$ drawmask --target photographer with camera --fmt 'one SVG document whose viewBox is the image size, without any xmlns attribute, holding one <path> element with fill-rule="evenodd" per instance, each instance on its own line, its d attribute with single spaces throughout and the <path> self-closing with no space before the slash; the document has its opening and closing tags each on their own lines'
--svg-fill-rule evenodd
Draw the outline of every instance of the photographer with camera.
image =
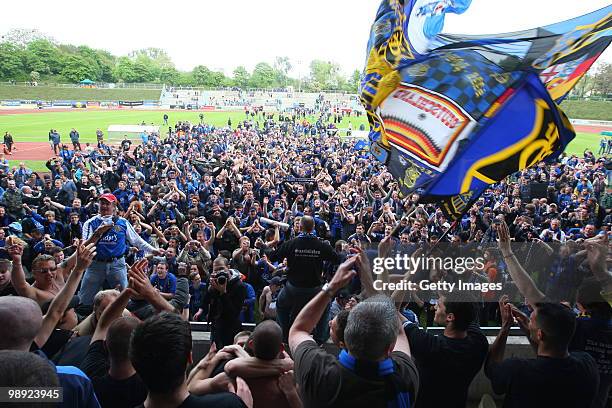
<svg viewBox="0 0 612 408">
<path fill-rule="evenodd" d="M 202 297 L 200 308 L 194 317 L 194 321 L 199 321 L 203 316 L 204 310 L 208 309 L 207 321 L 211 324 L 211 341 L 214 341 L 218 349 L 220 349 L 227 345 L 233 344 L 233 338 L 241 329 L 240 313 L 247 295 L 247 291 L 245 286 L 241 280 L 240 273 L 236 270 L 229 268 L 229 262 L 226 258 L 219 256 L 213 262 L 213 271 L 210 278 L 209 283 L 205 288 Z"/>
</svg>

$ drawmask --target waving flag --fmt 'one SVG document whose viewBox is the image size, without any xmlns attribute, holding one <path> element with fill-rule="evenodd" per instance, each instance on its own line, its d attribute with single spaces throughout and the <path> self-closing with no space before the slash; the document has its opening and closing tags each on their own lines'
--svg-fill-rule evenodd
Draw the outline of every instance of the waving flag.
<svg viewBox="0 0 612 408">
<path fill-rule="evenodd" d="M 575 135 L 571 124 L 558 106 L 612 40 L 612 6 L 560 23 L 525 31 L 496 35 L 474 36 L 441 34 L 445 13 L 462 13 L 470 6 L 470 0 L 384 0 L 380 6 L 368 42 L 366 67 L 361 87 L 361 100 L 366 109 L 370 125 L 371 154 L 386 164 L 399 183 L 403 195 L 418 191 L 425 201 L 439 201 L 447 215 L 454 219 L 460 217 L 474 200 L 490 185 L 513 173 L 558 156 Z"/>
</svg>

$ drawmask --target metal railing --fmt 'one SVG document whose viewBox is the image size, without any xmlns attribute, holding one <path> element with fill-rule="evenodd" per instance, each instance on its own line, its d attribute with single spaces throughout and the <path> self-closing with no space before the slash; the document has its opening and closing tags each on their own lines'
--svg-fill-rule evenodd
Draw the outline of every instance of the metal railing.
<svg viewBox="0 0 612 408">
<path fill-rule="evenodd" d="M 92 85 L 94 89 L 142 89 L 159 90 L 163 89 L 164 84 L 150 83 L 96 83 Z M 36 82 L 35 86 L 33 82 L 20 82 L 6 81 L 0 83 L 1 86 L 17 86 L 40 87 L 65 88 L 89 88 L 91 87 L 81 84 L 72 84 L 49 82 Z"/>
<path fill-rule="evenodd" d="M 209 323 L 205 322 L 195 322 L 191 321 L 190 324 L 192 332 L 210 332 L 211 330 Z M 497 336 L 498 333 L 501 327 L 492 326 L 490 327 L 480 327 L 484 335 L 493 337 Z M 426 330 L 434 334 L 442 334 L 444 330 L 444 327 L 438 326 L 427 327 Z M 512 336 L 524 336 L 524 335 L 520 328 L 515 326 L 516 327 L 511 327 L 509 334 Z M 245 330 L 251 331 L 255 328 L 256 324 L 252 323 L 242 323 L 242 330 L 247 331 Z"/>
</svg>

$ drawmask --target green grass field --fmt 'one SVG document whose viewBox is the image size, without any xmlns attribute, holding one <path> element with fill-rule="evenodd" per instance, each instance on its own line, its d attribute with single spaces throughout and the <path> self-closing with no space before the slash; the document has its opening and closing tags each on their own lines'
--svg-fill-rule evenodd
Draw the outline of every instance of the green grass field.
<svg viewBox="0 0 612 408">
<path fill-rule="evenodd" d="M 612 101 L 595 101 L 573 100 L 566 100 L 559 105 L 562 108 L 569 118 L 576 118 L 594 120 L 601 120 L 612 121 Z"/>
<path fill-rule="evenodd" d="M 189 121 L 193 123 L 199 123 L 199 111 L 143 111 L 127 109 L 123 110 L 91 110 L 7 115 L 0 115 L 0 130 L 3 135 L 5 131 L 9 131 L 17 142 L 48 142 L 48 133 L 51 128 L 57 129 L 62 137 L 62 141 L 69 142 L 69 132 L 74 127 L 79 131 L 82 142 L 94 142 L 96 128 L 101 128 L 105 133 L 109 125 L 117 124 L 124 125 L 138 125 L 142 123 L 161 125 L 163 121 L 163 114 L 167 113 L 169 117 L 169 122 L 172 126 L 178 121 Z M 204 112 L 204 122 L 219 126 L 225 126 L 231 117 L 233 127 L 240 121 L 245 119 L 245 112 Z M 353 129 L 357 129 L 361 123 L 367 124 L 367 119 L 363 116 L 359 118 L 345 118 L 340 127 L 348 127 L 349 121 L 353 123 Z M 310 117 L 311 122 L 315 117 Z"/>
<path fill-rule="evenodd" d="M 130 100 L 159 100 L 161 92 L 161 90 L 130 89 L 108 89 L 86 88 L 61 88 L 42 86 L 33 87 L 27 86 L 16 86 L 0 85 L 0 100 L 67 100 L 90 101 L 107 101 Z"/>
<path fill-rule="evenodd" d="M 194 123 L 199 122 L 199 111 L 150 111 L 128 110 L 85 110 L 78 111 L 4 115 L 0 115 L 0 136 L 6 131 L 11 132 L 16 142 L 47 142 L 49 129 L 53 128 L 58 130 L 62 137 L 62 142 L 69 143 L 69 132 L 73 126 L 80 132 L 82 142 L 95 142 L 95 129 L 100 128 L 105 132 L 110 124 L 121 124 L 126 125 L 143 123 L 161 125 L 164 112 L 168 113 L 170 125 L 174 125 L 178 121 L 190 121 Z M 586 149 L 597 151 L 600 138 L 598 134 L 578 133 L 575 139 L 568 147 L 567 153 L 581 154 Z M 246 117 L 243 112 L 204 112 L 204 121 L 217 126 L 225 126 L 230 117 L 234 126 Z M 344 119 L 339 128 L 346 128 L 350 122 L 355 130 L 363 123 L 367 126 L 367 119 L 363 116 L 359 118 L 353 117 Z M 33 161 L 28 161 L 28 166 L 37 171 L 46 171 L 43 162 Z M 10 161 L 10 165 L 17 165 L 18 161 Z M 311 116 L 310 120 L 315 120 Z"/>
</svg>

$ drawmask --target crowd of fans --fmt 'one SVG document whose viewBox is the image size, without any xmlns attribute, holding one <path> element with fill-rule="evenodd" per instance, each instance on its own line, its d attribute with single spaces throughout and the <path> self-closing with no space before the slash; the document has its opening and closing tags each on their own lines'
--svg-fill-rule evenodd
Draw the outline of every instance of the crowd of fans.
<svg viewBox="0 0 612 408">
<path fill-rule="evenodd" d="M 417 193 L 403 199 L 391 174 L 368 154 L 329 132 L 337 118 L 326 114 L 311 123 L 303 115 L 254 112 L 235 126 L 220 127 L 179 121 L 166 135 L 148 134 L 144 144 L 109 146 L 98 133 L 98 145 L 73 143 L 73 149 L 57 145 L 56 155 L 47 162 L 48 174 L 38 175 L 22 163 L 14 169 L 0 156 L 0 342 L 0 385 L 64 386 L 64 406 L 143 407 L 172 406 L 370 406 L 465 407 L 470 383 L 483 366 L 495 393 L 506 394 L 504 407 L 605 407 L 611 383 L 612 323 L 610 309 L 612 278 L 608 269 L 608 236 L 612 222 L 612 186 L 609 182 L 610 163 L 605 157 L 565 155 L 553 164 L 542 164 L 511 176 L 487 190 L 458 222 L 447 219 L 437 204 L 420 204 Z M 462 294 L 434 290 L 376 291 L 372 279 L 372 257 L 437 255 L 482 256 L 484 264 L 459 272 L 440 267 L 422 268 L 406 278 L 416 281 L 498 283 L 503 290 Z M 534 359 L 503 359 L 506 340 L 513 324 L 523 328 L 538 357 Z M 211 331 L 211 349 L 201 361 L 193 361 L 190 322 L 207 322 Z M 480 326 L 502 327 L 490 348 Z M 390 268 L 378 277 L 391 283 L 403 278 L 403 272 Z M 32 374 L 53 359 L 57 376 Z M 327 344 L 339 348 L 338 358 L 319 346 Z M 443 326 L 443 334 L 435 335 L 422 327 Z M 252 331 L 243 331 L 243 323 L 257 323 Z"/>
</svg>

